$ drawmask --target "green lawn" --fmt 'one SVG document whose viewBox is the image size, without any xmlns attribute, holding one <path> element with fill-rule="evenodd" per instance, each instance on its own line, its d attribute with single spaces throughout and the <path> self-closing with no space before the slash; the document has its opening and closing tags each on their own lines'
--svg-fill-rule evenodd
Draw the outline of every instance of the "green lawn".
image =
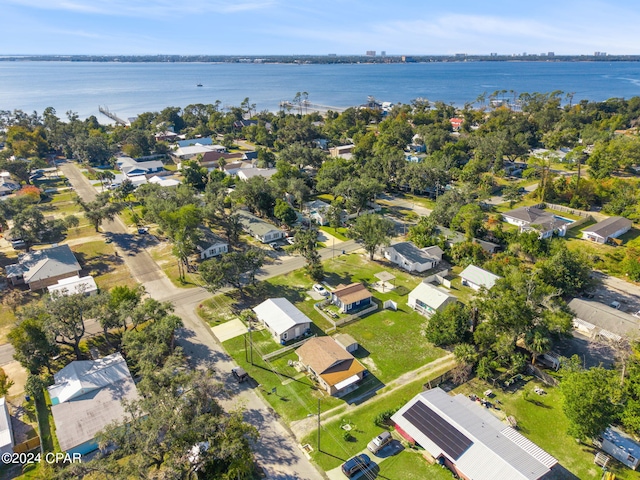
<svg viewBox="0 0 640 480">
<path fill-rule="evenodd" d="M 176 287 L 183 288 L 195 288 L 203 283 L 199 274 L 190 272 L 186 273 L 183 281 L 179 277 L 179 269 L 177 260 L 172 251 L 172 245 L 168 240 L 150 249 L 150 255 Z"/>
<path fill-rule="evenodd" d="M 198 306 L 197 312 L 198 316 L 206 322 L 212 327 L 219 325 L 237 317 L 234 308 L 236 300 L 231 294 L 219 294 L 206 300 Z"/>
<path fill-rule="evenodd" d="M 452 473 L 446 468 L 436 464 L 429 464 L 424 458 L 419 451 L 411 450 L 405 450 L 399 454 L 385 460 L 380 466 L 379 478 L 393 480 L 451 480 L 454 478 Z"/>
<path fill-rule="evenodd" d="M 501 401 L 504 414 L 514 416 L 518 424 L 518 431 L 552 455 L 557 458 L 560 464 L 577 476 L 580 480 L 600 480 L 602 473 L 601 469 L 594 464 L 594 449 L 589 446 L 577 443 L 574 438 L 567 434 L 568 421 L 562 410 L 562 396 L 558 389 L 549 387 L 533 382 L 529 382 L 515 392 L 509 393 L 501 391 L 478 379 L 475 379 L 455 390 L 455 393 L 480 394 L 491 387 L 496 395 L 495 399 Z M 616 463 L 612 469 L 618 479 L 638 479 L 638 474 Z M 535 386 L 541 386 L 547 393 L 541 397 L 534 392 Z"/>
<path fill-rule="evenodd" d="M 338 239 L 343 241 L 347 241 L 348 237 L 346 236 L 348 229 L 343 227 L 339 227 L 336 229 L 332 228 L 334 227 L 324 226 L 320 226 L 320 230 L 321 230 L 333 236 Z"/>
<path fill-rule="evenodd" d="M 236 337 L 223 343 L 224 347 L 237 363 L 244 368 L 259 385 L 258 389 L 266 400 L 287 423 L 305 418 L 310 414 L 317 412 L 317 402 L 320 398 L 322 411 L 341 405 L 344 401 L 330 396 L 317 388 L 311 380 L 288 365 L 289 360 L 298 360 L 297 355 L 293 351 L 284 356 L 268 362 L 263 361 L 261 356 L 281 348 L 273 339 L 269 332 L 265 330 L 253 332 L 253 365 L 249 362 L 250 351 L 245 345 L 245 336 Z"/>
<path fill-rule="evenodd" d="M 376 416 L 380 413 L 385 411 L 399 409 L 417 394 L 422 391 L 426 379 L 409 383 L 388 393 L 384 394 L 384 390 L 363 404 L 353 407 L 346 408 L 331 419 L 322 421 L 321 438 L 321 453 L 317 448 L 317 433 L 315 429 L 303 438 L 301 444 L 309 444 L 315 449 L 311 454 L 314 461 L 325 471 L 330 470 L 338 466 L 347 459 L 363 450 L 371 439 L 380 433 L 383 429 L 374 423 Z M 352 437 L 349 441 L 345 441 L 342 425 L 346 423 L 350 424 Z M 437 371 L 429 378 L 434 378 L 443 373 L 446 368 L 441 371 Z M 398 471 L 395 476 L 387 478 L 412 478 L 397 476 L 405 472 Z M 419 462 L 412 462 L 412 468 L 420 469 Z M 414 478 L 421 478 L 428 479 L 433 477 L 426 476 Z M 382 467 L 384 472 L 389 467 Z M 404 464 L 404 459 L 400 464 Z"/>
</svg>

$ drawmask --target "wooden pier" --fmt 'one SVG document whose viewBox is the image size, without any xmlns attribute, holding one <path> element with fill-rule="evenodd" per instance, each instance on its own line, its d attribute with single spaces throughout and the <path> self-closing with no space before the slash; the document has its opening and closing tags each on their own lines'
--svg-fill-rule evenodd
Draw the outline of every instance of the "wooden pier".
<svg viewBox="0 0 640 480">
<path fill-rule="evenodd" d="M 109 110 L 107 106 L 103 107 L 99 105 L 99 112 L 106 116 L 118 124 L 125 126 L 127 126 L 128 122 L 124 120 L 119 117 L 114 113 Z"/>
</svg>

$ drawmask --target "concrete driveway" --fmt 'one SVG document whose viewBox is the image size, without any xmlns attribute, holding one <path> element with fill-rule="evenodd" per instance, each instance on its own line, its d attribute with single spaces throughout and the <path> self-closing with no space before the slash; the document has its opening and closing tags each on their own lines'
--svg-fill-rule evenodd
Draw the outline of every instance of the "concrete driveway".
<svg viewBox="0 0 640 480">
<path fill-rule="evenodd" d="M 371 453 L 367 448 L 355 455 L 363 454 L 367 455 L 371 460 L 371 466 L 365 471 L 359 473 L 352 477 L 353 480 L 367 480 L 377 478 L 380 471 L 379 465 L 385 460 L 401 452 L 404 448 L 400 442 L 395 439 L 386 446 L 375 455 Z M 346 477 L 340 466 L 325 473 L 330 480 L 344 480 Z"/>
<path fill-rule="evenodd" d="M 247 333 L 247 328 L 244 324 L 240 319 L 234 319 L 212 328 L 213 333 L 220 343 Z"/>
</svg>

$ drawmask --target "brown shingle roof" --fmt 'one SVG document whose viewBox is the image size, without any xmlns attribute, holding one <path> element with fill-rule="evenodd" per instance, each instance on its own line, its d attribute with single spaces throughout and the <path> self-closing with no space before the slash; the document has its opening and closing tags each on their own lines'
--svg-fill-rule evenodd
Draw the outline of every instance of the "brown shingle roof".
<svg viewBox="0 0 640 480">
<path fill-rule="evenodd" d="M 309 340 L 296 351 L 301 362 L 315 371 L 327 384 L 331 386 L 335 385 L 341 381 L 366 370 L 358 360 L 357 360 L 330 337 L 317 337 Z"/>
<path fill-rule="evenodd" d="M 366 288 L 363 284 L 359 283 L 353 283 L 347 286 L 339 285 L 332 293 L 344 304 L 349 304 L 372 297 L 372 295 Z"/>
</svg>

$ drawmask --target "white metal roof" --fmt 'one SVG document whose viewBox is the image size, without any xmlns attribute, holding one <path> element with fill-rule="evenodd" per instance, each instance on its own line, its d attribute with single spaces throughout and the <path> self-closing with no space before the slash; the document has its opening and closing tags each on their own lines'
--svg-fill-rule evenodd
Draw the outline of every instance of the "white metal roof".
<svg viewBox="0 0 640 480">
<path fill-rule="evenodd" d="M 488 290 L 492 288 L 498 279 L 502 278 L 501 277 L 481 268 L 474 265 L 469 265 L 460 273 L 460 277 L 476 285 L 484 287 Z"/>
<path fill-rule="evenodd" d="M 411 291 L 409 295 L 412 297 L 416 298 L 435 310 L 445 303 L 450 298 L 457 299 L 457 297 L 429 283 L 422 282 Z"/>
<path fill-rule="evenodd" d="M 452 397 L 438 387 L 417 395 L 391 417 L 395 423 L 435 457 L 447 455 L 437 443 L 437 434 L 432 440 L 415 425 L 404 417 L 404 413 L 417 403 L 422 402 L 453 428 L 467 437 L 472 443 L 457 460 L 451 459 L 461 473 L 474 480 L 493 480 L 497 479 L 522 480 L 537 480 L 546 475 L 557 462 L 555 458 L 504 424 L 484 408 L 460 394 Z"/>
<path fill-rule="evenodd" d="M 0 452 L 4 452 L 7 451 L 12 452 L 12 448 L 14 444 L 11 421 L 6 402 L 6 398 L 2 397 L 0 400 Z"/>
<path fill-rule="evenodd" d="M 49 293 L 57 293 L 61 295 L 88 294 L 97 291 L 97 286 L 93 276 L 88 276 L 80 278 L 79 276 L 74 276 L 60 280 L 59 280 L 57 284 L 49 286 L 48 289 Z"/>
<path fill-rule="evenodd" d="M 263 321 L 271 329 L 279 336 L 294 326 L 309 323 L 313 321 L 308 317 L 285 298 L 273 298 L 264 301 L 253 309 L 259 320 Z"/>
</svg>

